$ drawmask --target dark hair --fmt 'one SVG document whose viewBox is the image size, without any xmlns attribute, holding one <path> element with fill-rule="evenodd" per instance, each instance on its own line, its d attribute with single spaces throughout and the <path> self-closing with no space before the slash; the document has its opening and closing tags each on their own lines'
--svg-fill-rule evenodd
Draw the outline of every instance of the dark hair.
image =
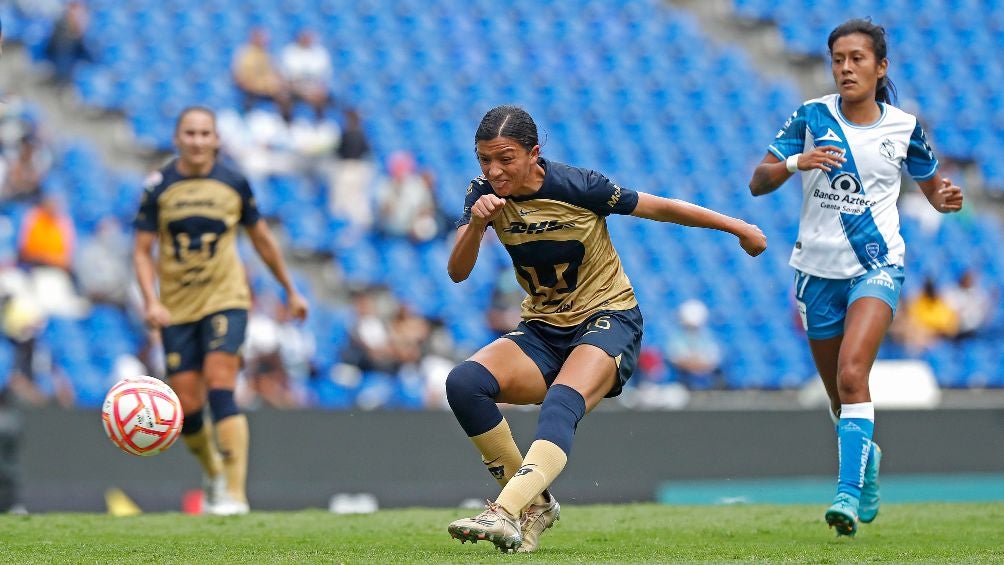
<svg viewBox="0 0 1004 565">
<path fill-rule="evenodd" d="M 193 105 L 185 107 L 179 114 L 176 120 L 174 131 L 177 135 L 178 130 L 179 132 L 180 125 L 183 120 L 188 114 L 196 112 L 201 112 L 209 115 L 212 120 L 214 129 L 216 129 L 216 116 L 213 110 L 204 106 Z"/>
<path fill-rule="evenodd" d="M 856 33 L 861 33 L 871 38 L 873 51 L 878 62 L 887 58 L 887 46 L 885 29 L 881 26 L 873 23 L 870 19 L 851 19 L 837 26 L 830 34 L 828 38 L 828 50 L 832 53 L 833 44 L 839 38 Z M 889 78 L 886 76 L 879 79 L 876 90 L 875 100 L 894 105 L 897 101 L 897 94 L 895 86 Z"/>
<path fill-rule="evenodd" d="M 528 151 L 532 150 L 534 146 L 539 145 L 537 127 L 529 112 L 520 107 L 512 105 L 502 105 L 491 109 L 484 116 L 475 135 L 475 142 L 492 140 L 498 137 L 505 137 L 513 139 Z"/>
</svg>

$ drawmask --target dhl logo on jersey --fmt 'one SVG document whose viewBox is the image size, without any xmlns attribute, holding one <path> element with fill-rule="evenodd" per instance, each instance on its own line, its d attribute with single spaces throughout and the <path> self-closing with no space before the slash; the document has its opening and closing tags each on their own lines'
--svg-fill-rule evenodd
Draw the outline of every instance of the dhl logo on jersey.
<svg viewBox="0 0 1004 565">
<path fill-rule="evenodd" d="M 502 231 L 507 233 L 520 234 L 524 233 L 529 234 L 536 234 L 560 230 L 575 227 L 575 222 L 560 222 L 557 220 L 546 220 L 538 222 L 533 222 L 528 224 L 523 222 L 514 222 Z"/>
</svg>

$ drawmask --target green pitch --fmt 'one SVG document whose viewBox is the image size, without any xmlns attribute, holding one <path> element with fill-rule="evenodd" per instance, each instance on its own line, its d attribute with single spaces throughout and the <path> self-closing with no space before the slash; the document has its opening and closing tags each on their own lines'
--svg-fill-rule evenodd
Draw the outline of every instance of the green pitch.
<svg viewBox="0 0 1004 565">
<path fill-rule="evenodd" d="M 88 514 L 60 514 L 0 517 L 0 563 L 94 563 L 176 563 L 180 562 L 277 563 L 341 562 L 348 563 L 457 563 L 484 562 L 589 563 L 627 563 L 715 561 L 788 561 L 822 563 L 857 561 L 1004 562 L 1004 503 L 973 503 L 969 504 L 905 504 L 885 506 L 875 524 L 861 526 L 856 539 L 836 538 L 821 519 L 826 506 L 774 506 L 758 505 L 686 507 L 645 504 L 616 506 L 562 506 L 562 520 L 541 538 L 541 549 L 534 555 L 501 555 L 488 542 L 462 545 L 448 536 L 446 526 L 452 520 L 472 512 L 458 509 L 416 509 L 383 511 L 368 515 L 339 516 L 318 510 L 295 512 L 260 512 L 236 518 L 195 517 L 171 513 L 122 518 Z"/>
</svg>

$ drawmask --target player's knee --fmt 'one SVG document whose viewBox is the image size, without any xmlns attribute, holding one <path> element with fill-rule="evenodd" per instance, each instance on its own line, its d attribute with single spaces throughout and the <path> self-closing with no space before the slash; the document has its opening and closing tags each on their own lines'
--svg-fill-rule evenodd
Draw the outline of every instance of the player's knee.
<svg viewBox="0 0 1004 565">
<path fill-rule="evenodd" d="M 456 411 L 455 405 L 461 405 L 476 397 L 482 397 L 494 399 L 500 392 L 499 384 L 493 375 L 482 365 L 473 361 L 464 361 L 455 367 L 449 374 L 445 383 L 448 400 L 452 408 Z"/>
<path fill-rule="evenodd" d="M 561 384 L 556 384 L 549 389 L 542 405 L 538 423 L 536 439 L 546 440 L 556 445 L 564 451 L 567 456 L 570 452 L 577 424 L 585 414 L 586 410 L 585 399 L 579 392 L 572 388 Z"/>
<path fill-rule="evenodd" d="M 183 414 L 187 415 L 193 413 L 199 412 L 204 408 L 205 401 L 199 391 L 191 391 L 174 389 L 181 405 Z"/>
<path fill-rule="evenodd" d="M 495 404 L 494 399 L 500 392 L 498 381 L 483 365 L 473 361 L 465 361 L 453 369 L 448 376 L 446 382 L 447 399 L 452 410 L 468 436 L 473 437 L 489 430 L 498 425 L 502 418 L 501 414 Z"/>
<path fill-rule="evenodd" d="M 858 397 L 868 391 L 868 378 L 869 370 L 865 363 L 848 363 L 841 367 L 838 373 L 837 384 L 838 393 L 842 403 L 859 401 Z"/>
<path fill-rule="evenodd" d="M 218 422 L 226 418 L 240 413 L 234 398 L 234 391 L 231 389 L 211 389 L 209 392 L 209 404 L 212 415 L 213 423 Z"/>
</svg>

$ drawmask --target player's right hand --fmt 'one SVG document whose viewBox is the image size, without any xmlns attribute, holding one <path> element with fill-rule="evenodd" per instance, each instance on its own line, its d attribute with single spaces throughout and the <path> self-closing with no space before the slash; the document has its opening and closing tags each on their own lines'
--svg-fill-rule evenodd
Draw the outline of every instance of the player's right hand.
<svg viewBox="0 0 1004 565">
<path fill-rule="evenodd" d="M 744 251 L 750 256 L 755 257 L 762 253 L 767 247 L 767 239 L 765 235 L 758 226 L 751 224 L 746 224 L 746 229 L 739 236 L 740 240 L 740 244 Z"/>
<path fill-rule="evenodd" d="M 492 194 L 486 194 L 479 197 L 471 209 L 471 223 L 480 226 L 486 226 L 500 215 L 507 201 Z"/>
<path fill-rule="evenodd" d="M 171 318 L 170 312 L 167 309 L 160 301 L 154 301 L 147 305 L 145 311 L 145 320 L 151 327 L 158 328 L 166 326 L 170 324 Z"/>
<path fill-rule="evenodd" d="M 834 168 L 842 168 L 843 164 L 847 160 L 844 156 L 844 149 L 834 146 L 822 146 L 814 148 L 812 151 L 802 153 L 798 160 L 798 170 L 805 171 L 813 169 L 819 169 L 829 173 Z"/>
</svg>

